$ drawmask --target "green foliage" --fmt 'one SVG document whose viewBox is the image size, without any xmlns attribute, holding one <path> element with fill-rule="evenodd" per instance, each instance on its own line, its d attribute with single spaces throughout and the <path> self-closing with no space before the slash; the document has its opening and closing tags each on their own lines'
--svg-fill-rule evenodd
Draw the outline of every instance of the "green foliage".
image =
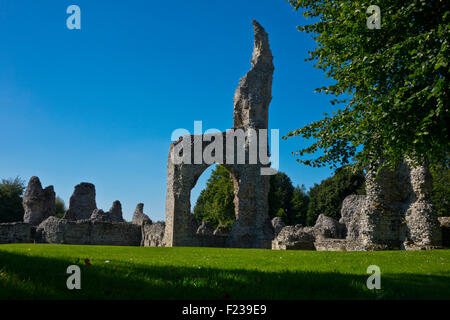
<svg viewBox="0 0 450 320">
<path fill-rule="evenodd" d="M 217 165 L 208 181 L 205 189 L 201 192 L 194 209 L 194 215 L 197 221 L 200 222 L 205 220 L 209 221 L 212 225 L 214 227 L 220 226 L 231 227 L 235 220 L 234 201 L 234 185 L 229 173 L 225 167 L 221 165 Z"/>
<path fill-rule="evenodd" d="M 201 191 L 194 208 L 194 216 L 199 223 L 207 219 L 214 227 L 221 226 L 231 227 L 235 221 L 234 202 L 234 185 L 231 177 L 226 169 L 222 165 L 218 165 L 212 173 L 208 181 L 205 189 Z M 294 188 L 290 179 L 285 173 L 279 172 L 270 177 L 270 190 L 268 196 L 270 218 L 278 216 L 283 218 L 285 224 L 295 224 L 300 223 L 304 224 L 306 220 L 306 215 L 309 199 L 304 186 Z"/>
<path fill-rule="evenodd" d="M 438 0 L 415 0 L 411 1 L 379 0 L 371 2 L 340 0 L 290 0 L 289 2 L 296 10 L 300 9 L 306 18 L 312 18 L 310 23 L 299 27 L 300 32 L 312 33 L 317 46 L 306 60 L 315 62 L 315 67 L 324 71 L 327 77 L 334 80 L 333 84 L 316 90 L 336 97 L 330 103 L 340 105 L 343 109 L 339 108 L 332 114 L 287 134 L 284 139 L 296 136 L 315 140 L 311 145 L 293 153 L 301 157 L 296 161 L 315 167 L 327 165 L 333 167 L 349 163 L 355 156 L 361 167 L 372 167 L 378 159 L 386 159 L 386 163 L 393 167 L 405 157 L 423 159 L 433 164 L 448 160 L 449 144 L 449 71 L 448 61 L 450 54 L 450 10 L 447 2 Z M 381 29 L 367 29 L 367 7 L 372 4 L 381 7 Z M 304 159 L 303 155 L 316 154 L 320 151 L 324 153 L 312 159 Z"/>
<path fill-rule="evenodd" d="M 446 165 L 439 165 L 430 167 L 433 178 L 433 186 L 432 199 L 437 216 L 450 216 L 450 169 L 445 166 Z"/>
<path fill-rule="evenodd" d="M 292 218 L 291 225 L 299 224 L 306 225 L 306 221 L 308 206 L 310 199 L 307 193 L 304 185 L 300 186 L 302 187 L 297 186 L 294 190 L 292 199 L 291 200 L 291 208 L 295 215 Z"/>
<path fill-rule="evenodd" d="M 309 194 L 310 199 L 308 205 L 306 221 L 306 225 L 310 226 L 315 224 L 318 215 L 323 214 L 332 217 L 338 221 L 340 218 L 340 211 L 342 206 L 342 202 L 348 195 L 355 194 L 364 194 L 364 176 L 363 172 L 358 170 L 353 166 L 345 166 L 336 170 L 334 176 L 323 180 L 320 184 L 316 184 L 310 189 Z"/>
<path fill-rule="evenodd" d="M 270 187 L 268 196 L 269 212 L 269 217 L 272 218 L 278 216 L 282 216 L 285 223 L 289 223 L 291 219 L 294 215 L 291 204 L 291 200 L 293 196 L 294 188 L 292 184 L 291 180 L 284 172 L 278 172 L 274 175 L 270 176 Z M 281 210 L 281 215 L 279 215 Z"/>
<path fill-rule="evenodd" d="M 276 215 L 277 217 L 281 217 L 283 220 L 284 221 L 288 220 L 287 219 L 287 214 L 283 208 L 279 208 Z"/>
<path fill-rule="evenodd" d="M 16 178 L 12 179 L 2 179 L 0 185 L 0 223 L 22 221 L 23 219 L 24 211 L 22 203 L 22 195 L 25 189 L 25 182 L 17 176 Z"/>
<path fill-rule="evenodd" d="M 63 217 L 67 209 L 65 203 L 58 195 L 55 200 L 56 216 L 56 217 L 61 218 Z"/>
</svg>

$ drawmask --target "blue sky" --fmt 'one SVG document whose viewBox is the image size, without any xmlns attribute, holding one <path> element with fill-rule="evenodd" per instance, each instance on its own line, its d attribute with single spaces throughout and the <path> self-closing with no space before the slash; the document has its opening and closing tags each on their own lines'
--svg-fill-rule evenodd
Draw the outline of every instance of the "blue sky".
<svg viewBox="0 0 450 320">
<path fill-rule="evenodd" d="M 172 131 L 178 128 L 185 128 L 193 132 L 194 121 L 203 121 L 203 129 L 216 128 L 222 131 L 232 127 L 233 96 L 239 80 L 249 69 L 253 43 L 252 19 L 258 20 L 269 34 L 275 67 L 272 101 L 269 112 L 269 128 L 280 130 L 280 136 L 321 117 L 323 113 L 332 110 L 328 96 L 313 93 L 314 89 L 329 84 L 321 71 L 313 68 L 313 63 L 303 61 L 315 46 L 311 37 L 297 31 L 296 27 L 306 20 L 284 0 L 266 0 L 120 1 L 78 0 L 64 1 L 0 0 L 0 178 L 19 176 L 27 180 L 33 175 L 39 176 L 43 185 L 54 185 L 56 192 L 67 204 L 74 186 L 83 181 L 96 184 L 98 208 L 109 209 L 114 200 L 121 200 L 125 219 L 130 220 L 136 204 L 143 201 L 145 212 L 154 220 L 164 220 L 167 157 Z M 310 168 L 297 163 L 291 153 L 305 143 L 299 138 L 280 142 L 280 170 L 287 173 L 295 184 L 310 186 L 330 175 L 331 170 Z M 81 30 L 68 30 L 66 26 L 66 8 L 73 3 L 81 8 Z M 193 193 L 193 199 L 203 187 L 210 170 L 201 177 Z"/>
</svg>

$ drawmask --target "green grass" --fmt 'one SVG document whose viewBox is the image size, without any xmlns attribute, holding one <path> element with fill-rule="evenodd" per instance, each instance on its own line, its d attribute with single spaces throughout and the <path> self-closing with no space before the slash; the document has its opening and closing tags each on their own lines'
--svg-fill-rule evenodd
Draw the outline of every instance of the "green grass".
<svg viewBox="0 0 450 320">
<path fill-rule="evenodd" d="M 167 248 L 22 244 L 0 245 L 0 299 L 235 299 L 450 299 L 450 250 L 417 251 L 347 252 L 283 251 L 238 249 L 198 248 Z M 66 286 L 66 268 L 75 263 L 81 267 L 81 290 L 68 290 Z M 381 269 L 381 290 L 368 290 L 365 282 L 369 276 L 366 272 L 368 265 L 378 265 Z M 87 257 L 90 261 L 90 267 L 84 262 Z"/>
</svg>

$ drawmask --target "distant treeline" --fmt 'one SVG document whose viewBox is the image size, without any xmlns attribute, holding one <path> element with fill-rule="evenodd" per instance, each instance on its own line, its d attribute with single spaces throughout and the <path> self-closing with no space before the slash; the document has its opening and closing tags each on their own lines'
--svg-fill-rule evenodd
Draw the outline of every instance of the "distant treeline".
<svg viewBox="0 0 450 320">
<path fill-rule="evenodd" d="M 294 187 L 290 178 L 282 171 L 270 177 L 269 208 L 269 214 L 270 218 L 278 216 L 282 218 L 287 225 L 301 224 L 305 226 L 313 226 L 319 214 L 323 214 L 339 220 L 342 203 L 345 197 L 352 194 L 365 194 L 364 171 L 356 170 L 354 166 L 349 165 L 337 169 L 332 176 L 316 184 L 307 191 L 304 185 Z M 207 182 L 206 188 L 202 190 L 193 211 L 195 217 L 198 222 L 208 220 L 214 227 L 221 226 L 231 228 L 235 220 L 234 200 L 234 187 L 232 179 L 228 171 L 222 165 L 217 165 Z M 441 166 L 431 168 L 434 183 L 432 199 L 438 216 L 450 216 L 449 209 L 450 205 L 449 200 L 450 191 L 449 180 L 449 169 Z"/>
</svg>

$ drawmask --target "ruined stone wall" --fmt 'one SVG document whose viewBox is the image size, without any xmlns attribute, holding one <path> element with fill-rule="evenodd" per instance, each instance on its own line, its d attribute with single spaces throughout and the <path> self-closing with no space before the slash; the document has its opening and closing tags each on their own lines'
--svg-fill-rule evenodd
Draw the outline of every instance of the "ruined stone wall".
<svg viewBox="0 0 450 320">
<path fill-rule="evenodd" d="M 430 197 L 432 182 L 427 166 L 423 165 L 415 165 L 410 161 L 398 165 L 396 169 L 382 168 L 378 174 L 373 171 L 369 171 L 366 176 L 366 188 L 367 198 L 361 213 L 359 239 L 367 250 L 396 249 L 416 249 L 437 246 L 441 244 L 441 236 L 438 221 L 433 209 Z"/>
<path fill-rule="evenodd" d="M 142 226 L 142 246 L 159 247 L 164 246 L 163 239 L 164 241 L 165 223 L 163 222 L 158 222 L 154 223 L 144 223 Z"/>
<path fill-rule="evenodd" d="M 230 247 L 253 248 L 270 248 L 273 232 L 268 214 L 269 176 L 260 174 L 263 169 L 269 169 L 270 164 L 259 160 L 250 164 L 250 155 L 267 154 L 268 146 L 257 143 L 256 149 L 252 149 L 251 141 L 255 140 L 253 134 L 258 129 L 267 129 L 268 121 L 268 110 L 271 99 L 272 76 L 274 69 L 267 34 L 258 22 L 253 21 L 255 37 L 251 70 L 241 79 L 235 93 L 234 100 L 233 129 L 244 131 L 248 138 L 240 142 L 235 137 L 230 138 L 230 131 L 215 134 L 195 135 L 187 135 L 172 143 L 169 150 L 167 173 L 166 212 L 166 228 L 164 238 L 165 246 L 203 246 L 206 240 L 196 236 L 196 231 L 192 226 L 190 193 L 202 173 L 215 162 L 221 164 L 229 171 L 234 183 L 236 221 L 227 240 Z M 214 149 L 214 158 L 209 161 L 195 159 L 194 154 L 204 154 Z M 237 151 L 242 149 L 244 156 L 243 163 L 237 160 Z M 231 156 L 227 151 L 230 140 L 235 152 Z M 185 158 L 181 161 L 176 161 L 181 153 Z"/>
<path fill-rule="evenodd" d="M 342 204 L 341 213 L 341 217 L 339 222 L 345 225 L 345 229 L 346 239 L 351 240 L 355 240 L 359 238 L 360 222 L 360 218 L 363 207 L 364 208 L 366 200 L 366 195 L 348 195 L 344 200 Z"/>
<path fill-rule="evenodd" d="M 54 216 L 56 211 L 55 206 L 55 194 L 53 186 L 49 186 L 43 189 L 40 181 L 38 177 L 34 176 L 30 178 L 30 179 L 26 189 L 23 196 L 23 200 L 24 216 L 23 220 L 25 223 L 29 223 L 34 226 L 38 225 L 50 216 Z"/>
<path fill-rule="evenodd" d="M 95 186 L 90 183 L 83 182 L 75 186 L 74 191 L 70 199 L 69 206 L 69 210 L 65 213 L 64 218 L 65 219 L 74 221 L 79 220 L 89 219 L 94 210 L 97 209 L 96 200 L 96 193 Z"/>
<path fill-rule="evenodd" d="M 64 219 L 59 219 L 55 217 L 51 217 L 39 225 L 36 231 L 36 237 L 41 242 L 61 244 L 96 245 L 138 246 L 141 244 L 141 227 L 128 223 L 113 223 L 88 220 L 71 221 Z"/>
<path fill-rule="evenodd" d="M 18 222 L 14 222 L 10 223 L 0 223 L 0 244 L 17 243 L 27 243 L 32 242 L 32 237 L 33 231 L 32 225 L 28 223 Z"/>
</svg>

